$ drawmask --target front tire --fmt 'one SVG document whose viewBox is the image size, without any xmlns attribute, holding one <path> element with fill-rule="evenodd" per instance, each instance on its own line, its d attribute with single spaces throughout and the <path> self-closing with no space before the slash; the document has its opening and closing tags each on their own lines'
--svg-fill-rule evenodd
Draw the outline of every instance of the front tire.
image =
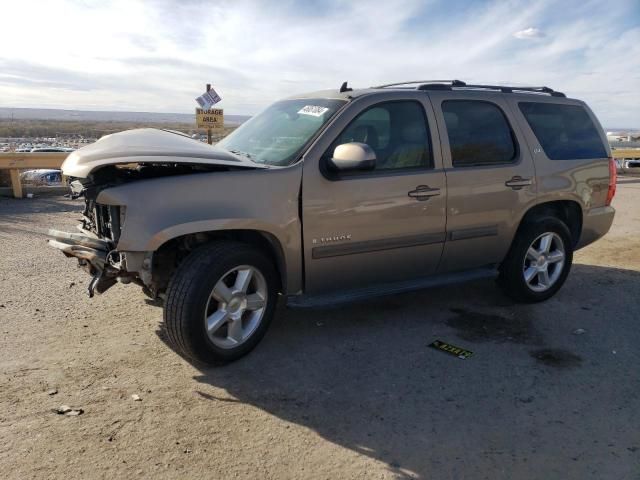
<svg viewBox="0 0 640 480">
<path fill-rule="evenodd" d="M 520 229 L 508 254 L 500 268 L 499 283 L 505 292 L 516 301 L 528 303 L 541 302 L 553 296 L 563 285 L 571 269 L 573 253 L 573 241 L 568 227 L 561 221 L 554 217 L 541 217 L 524 224 Z"/>
<path fill-rule="evenodd" d="M 209 364 L 225 363 L 238 359 L 251 351 L 263 337 L 273 317 L 277 301 L 278 276 L 275 267 L 268 257 L 250 245 L 228 241 L 221 241 L 205 245 L 191 253 L 178 267 L 169 284 L 164 310 L 164 320 L 169 340 L 182 354 L 191 359 Z"/>
</svg>

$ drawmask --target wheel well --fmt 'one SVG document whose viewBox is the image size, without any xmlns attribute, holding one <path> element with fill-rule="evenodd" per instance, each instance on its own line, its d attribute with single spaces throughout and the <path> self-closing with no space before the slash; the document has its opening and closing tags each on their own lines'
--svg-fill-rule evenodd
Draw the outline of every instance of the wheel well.
<svg viewBox="0 0 640 480">
<path fill-rule="evenodd" d="M 537 217 L 544 216 L 552 216 L 560 219 L 566 224 L 570 231 L 573 239 L 574 247 L 578 244 L 582 228 L 582 209 L 579 203 L 574 201 L 566 200 L 564 201 L 556 201 L 548 202 L 536 205 L 526 212 L 520 223 L 520 227 L 530 221 Z"/>
<path fill-rule="evenodd" d="M 284 292 L 286 284 L 286 265 L 283 250 L 278 240 L 272 235 L 266 232 L 253 230 L 222 230 L 218 231 L 200 232 L 185 235 L 171 239 L 160 246 L 153 254 L 152 273 L 152 285 L 147 285 L 154 297 L 164 292 L 173 273 L 183 260 L 195 249 L 204 244 L 219 240 L 230 240 L 252 245 L 273 260 L 279 275 L 280 284 L 277 290 Z"/>
</svg>

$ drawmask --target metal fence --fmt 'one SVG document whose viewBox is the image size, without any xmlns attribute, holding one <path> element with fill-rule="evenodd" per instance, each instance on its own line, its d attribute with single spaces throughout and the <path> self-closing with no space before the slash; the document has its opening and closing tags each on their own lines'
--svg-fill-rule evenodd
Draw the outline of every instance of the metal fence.
<svg viewBox="0 0 640 480">
<path fill-rule="evenodd" d="M 9 170 L 11 185 L 13 196 L 21 199 L 24 195 L 23 187 L 20 175 L 20 170 L 33 169 L 58 169 L 69 154 L 65 152 L 57 153 L 41 153 L 37 152 L 31 153 L 16 153 L 12 152 L 8 153 L 0 153 L 0 170 Z M 67 181 L 63 176 L 63 183 Z"/>
</svg>

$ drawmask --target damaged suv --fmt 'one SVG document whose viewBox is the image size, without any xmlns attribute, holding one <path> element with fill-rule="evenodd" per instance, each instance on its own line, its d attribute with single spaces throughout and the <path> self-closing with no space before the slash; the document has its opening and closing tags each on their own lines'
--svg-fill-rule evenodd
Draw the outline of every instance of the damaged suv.
<svg viewBox="0 0 640 480">
<path fill-rule="evenodd" d="M 411 82 L 354 90 L 347 87 L 297 96 L 277 102 L 248 121 L 214 147 L 173 132 L 145 128 L 110 135 L 71 154 L 63 164 L 63 174 L 73 178 L 72 195 L 84 197 L 83 219 L 77 234 L 51 230 L 51 245 L 77 260 L 90 274 L 89 294 L 102 293 L 117 282 L 138 284 L 149 297 L 163 300 L 165 328 L 173 345 L 189 358 L 210 363 L 231 361 L 249 352 L 265 334 L 281 295 L 292 305 L 312 306 L 485 277 L 496 277 L 506 293 L 521 302 L 539 302 L 558 292 L 569 272 L 574 251 L 602 237 L 612 226 L 616 173 L 603 130 L 587 105 L 546 87 L 532 88 L 468 84 L 457 80 Z"/>
</svg>

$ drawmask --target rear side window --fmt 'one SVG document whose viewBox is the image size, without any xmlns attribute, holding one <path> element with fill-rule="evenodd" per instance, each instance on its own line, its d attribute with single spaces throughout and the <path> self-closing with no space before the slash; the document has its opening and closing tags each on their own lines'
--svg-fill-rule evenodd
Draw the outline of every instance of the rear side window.
<svg viewBox="0 0 640 480">
<path fill-rule="evenodd" d="M 463 167 L 512 163 L 516 159 L 517 149 L 511 128 L 503 112 L 497 105 L 485 101 L 463 100 L 450 100 L 442 102 L 442 107 L 450 145 L 453 167 Z"/>
<path fill-rule="evenodd" d="M 548 158 L 554 160 L 584 159 L 603 158 L 607 157 L 607 153 L 597 129 L 587 112 L 582 106 L 550 103 L 520 102 L 519 107 L 524 116 L 539 142 Z"/>
</svg>

